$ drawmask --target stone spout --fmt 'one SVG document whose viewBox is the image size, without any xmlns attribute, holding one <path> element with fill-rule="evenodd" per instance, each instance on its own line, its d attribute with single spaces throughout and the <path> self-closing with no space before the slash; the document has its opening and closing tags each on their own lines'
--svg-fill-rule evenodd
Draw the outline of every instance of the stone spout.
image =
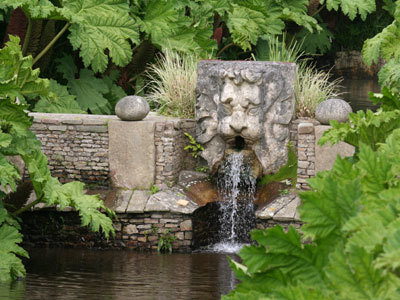
<svg viewBox="0 0 400 300">
<path fill-rule="evenodd" d="M 215 173 L 227 152 L 234 151 L 250 151 L 254 160 L 254 171 L 258 177 L 267 174 L 276 172 L 287 160 L 287 144 L 289 140 L 289 125 L 294 113 L 294 88 L 296 68 L 295 64 L 287 63 L 237 61 L 200 61 L 198 68 L 196 115 L 196 140 L 203 145 L 204 149 L 201 155 L 207 162 L 211 173 Z"/>
</svg>

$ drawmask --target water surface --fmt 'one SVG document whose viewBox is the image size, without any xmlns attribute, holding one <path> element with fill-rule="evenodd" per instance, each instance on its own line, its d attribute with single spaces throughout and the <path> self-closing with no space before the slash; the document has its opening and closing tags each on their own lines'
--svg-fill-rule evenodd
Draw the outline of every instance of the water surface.
<svg viewBox="0 0 400 300">
<path fill-rule="evenodd" d="M 0 285 L 0 299 L 110 299 L 122 300 L 127 299 L 219 299 L 221 295 L 229 292 L 234 286 L 236 281 L 228 263 L 227 255 L 216 253 L 203 253 L 160 255 L 153 253 L 141 253 L 130 251 L 100 251 L 72 249 L 34 249 L 30 251 L 31 259 L 26 263 L 27 273 L 26 279 L 7 285 Z"/>
</svg>

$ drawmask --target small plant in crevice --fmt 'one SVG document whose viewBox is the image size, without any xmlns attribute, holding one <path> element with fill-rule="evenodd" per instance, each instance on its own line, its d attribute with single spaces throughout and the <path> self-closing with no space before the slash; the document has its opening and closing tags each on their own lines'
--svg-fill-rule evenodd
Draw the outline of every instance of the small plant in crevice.
<svg viewBox="0 0 400 300">
<path fill-rule="evenodd" d="M 197 158 L 200 153 L 200 152 L 204 150 L 203 146 L 196 141 L 193 137 L 193 136 L 186 132 L 185 131 L 185 136 L 188 137 L 189 141 L 189 145 L 185 146 L 184 150 L 189 150 L 193 158 Z"/>
<path fill-rule="evenodd" d="M 150 184 L 149 190 L 151 194 L 154 194 L 158 192 L 159 191 L 159 187 L 156 185 Z"/>
<path fill-rule="evenodd" d="M 196 159 L 196 164 L 194 169 L 196 172 L 200 172 L 207 173 L 208 171 L 208 167 L 200 164 L 198 160 L 199 156 L 199 155 L 204 149 L 204 147 L 193 138 L 193 136 L 186 132 L 185 131 L 185 136 L 189 138 L 189 143 L 188 145 L 184 147 L 184 150 L 190 151 L 191 156 L 195 159 Z"/>
<path fill-rule="evenodd" d="M 175 241 L 176 237 L 172 234 L 170 233 L 170 229 L 167 229 L 159 238 L 158 242 L 158 246 L 157 249 L 158 253 L 172 253 L 172 242 Z"/>
</svg>

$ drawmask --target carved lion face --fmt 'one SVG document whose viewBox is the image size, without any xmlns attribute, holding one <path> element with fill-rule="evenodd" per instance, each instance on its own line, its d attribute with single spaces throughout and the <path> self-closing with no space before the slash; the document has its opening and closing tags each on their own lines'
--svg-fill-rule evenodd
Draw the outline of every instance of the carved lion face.
<svg viewBox="0 0 400 300">
<path fill-rule="evenodd" d="M 242 137 L 247 145 L 251 145 L 261 138 L 261 132 L 260 117 L 262 114 L 262 110 L 260 106 L 261 100 L 260 86 L 256 84 L 244 81 L 237 85 L 231 79 L 227 79 L 224 83 L 221 90 L 219 109 L 220 121 L 218 125 L 218 132 L 228 144 L 234 145 L 235 137 L 239 136 Z"/>
</svg>

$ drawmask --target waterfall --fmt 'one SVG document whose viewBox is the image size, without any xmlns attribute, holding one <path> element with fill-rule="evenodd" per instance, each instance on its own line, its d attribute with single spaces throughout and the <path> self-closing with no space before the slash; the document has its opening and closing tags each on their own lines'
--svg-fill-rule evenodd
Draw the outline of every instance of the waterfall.
<svg viewBox="0 0 400 300">
<path fill-rule="evenodd" d="M 251 166 L 245 161 L 242 152 L 236 152 L 229 155 L 221 166 L 218 177 L 218 190 L 220 217 L 219 222 L 219 236 L 220 242 L 212 246 L 213 250 L 223 252 L 236 252 L 242 247 L 243 243 L 250 242 L 249 231 L 255 227 L 254 206 L 254 201 L 256 185 L 256 179 L 251 174 Z"/>
</svg>

